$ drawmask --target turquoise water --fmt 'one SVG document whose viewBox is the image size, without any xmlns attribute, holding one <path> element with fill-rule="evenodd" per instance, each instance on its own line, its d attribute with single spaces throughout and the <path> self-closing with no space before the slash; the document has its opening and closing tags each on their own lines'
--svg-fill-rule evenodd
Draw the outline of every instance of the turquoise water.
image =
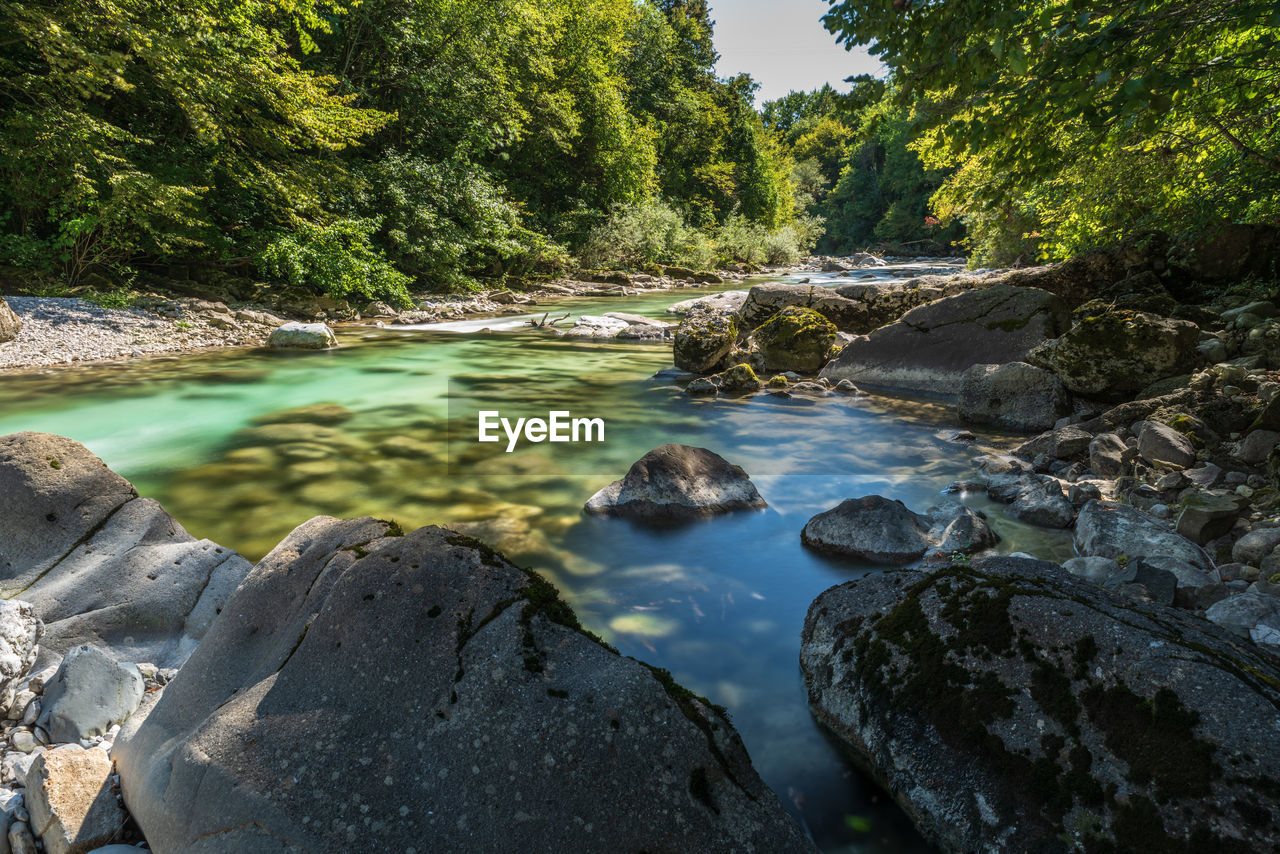
<svg viewBox="0 0 1280 854">
<path fill-rule="evenodd" d="M 818 556 L 800 547 L 799 532 L 807 518 L 847 498 L 879 492 L 923 511 L 952 480 L 973 477 L 973 448 L 946 440 L 958 424 L 941 402 L 898 398 L 691 399 L 670 377 L 670 345 L 558 338 L 506 317 L 450 330 L 345 328 L 340 349 L 323 353 L 284 353 L 261 350 L 193 355 L 0 378 L 0 434 L 37 429 L 77 438 L 166 508 L 191 531 L 258 558 L 300 522 L 316 514 L 379 516 L 410 526 L 452 522 L 554 580 L 587 625 L 625 653 L 670 670 L 680 682 L 728 708 L 761 774 L 826 851 L 881 852 L 928 850 L 901 812 L 825 738 L 810 717 L 797 661 L 800 631 L 808 604 L 824 589 L 874 569 Z M 649 449 L 673 441 L 711 448 L 751 473 L 770 509 L 658 530 L 581 514 L 582 503 Z M 512 454 L 474 442 L 479 409 L 498 409 L 511 418 L 562 410 L 606 420 L 605 442 L 586 445 L 526 445 Z M 1068 541 L 1003 518 L 998 509 L 980 502 L 1004 538 L 1002 547 L 1062 560 L 1071 553 Z M 699 292 L 685 290 L 623 298 L 564 301 L 554 313 L 634 312 L 660 317 L 669 304 Z"/>
</svg>

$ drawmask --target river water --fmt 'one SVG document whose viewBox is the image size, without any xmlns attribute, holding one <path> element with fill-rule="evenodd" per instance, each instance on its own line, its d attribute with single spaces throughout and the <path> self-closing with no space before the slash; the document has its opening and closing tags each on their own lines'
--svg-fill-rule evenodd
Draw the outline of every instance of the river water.
<svg viewBox="0 0 1280 854">
<path fill-rule="evenodd" d="M 352 327 L 340 331 L 341 349 L 319 353 L 240 350 L 0 377 L 0 435 L 25 429 L 60 433 L 82 442 L 195 533 L 259 559 L 298 523 L 317 514 L 393 518 L 406 528 L 452 522 L 554 581 L 585 623 L 626 654 L 670 670 L 678 681 L 727 708 L 762 776 L 825 851 L 908 852 L 929 850 L 900 810 L 827 739 L 810 717 L 797 660 L 804 614 L 819 592 L 876 568 L 817 556 L 801 546 L 799 532 L 808 518 L 850 497 L 881 493 L 923 512 L 953 480 L 974 478 L 974 448 L 947 439 L 960 426 L 946 401 L 891 397 L 697 399 L 687 396 L 670 376 L 670 344 L 562 338 L 527 326 L 524 315 L 408 329 Z M 749 471 L 770 509 L 659 530 L 581 514 L 582 503 L 647 451 L 670 441 L 710 448 Z M 496 410 L 513 419 L 562 411 L 606 421 L 604 443 L 524 445 L 508 455 L 504 444 L 476 443 L 479 410 Z M 661 317 L 672 302 L 740 285 L 623 297 L 567 300 L 539 308 L 559 315 L 622 311 Z M 1023 551 L 1058 561 L 1071 555 L 1066 538 L 1011 521 L 983 499 L 965 499 L 988 513 L 1002 538 L 1001 552 Z M 1013 437 L 982 435 L 983 443 L 1007 444 Z M 910 270 L 876 271 L 883 278 Z"/>
</svg>

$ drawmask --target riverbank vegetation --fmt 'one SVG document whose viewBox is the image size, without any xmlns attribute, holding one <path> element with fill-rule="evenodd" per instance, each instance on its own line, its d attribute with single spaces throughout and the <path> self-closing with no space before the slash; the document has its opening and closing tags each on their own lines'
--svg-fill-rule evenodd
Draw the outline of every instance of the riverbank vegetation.
<svg viewBox="0 0 1280 854">
<path fill-rule="evenodd" d="M 366 0 L 360 3 L 286 0 L 94 0 L 73 4 L 0 2 L 8 37 L 0 45 L 0 207 L 0 251 L 7 266 L 75 286 L 103 289 L 146 275 L 268 277 L 335 297 L 405 303 L 409 291 L 455 289 L 568 269 L 579 251 L 601 264 L 792 260 L 806 250 L 813 224 L 796 224 L 789 165 L 753 107 L 750 78 L 716 79 L 712 26 L 704 0 Z M 605 251 L 620 230 L 670 222 L 670 233 L 637 235 L 643 250 Z"/>
</svg>

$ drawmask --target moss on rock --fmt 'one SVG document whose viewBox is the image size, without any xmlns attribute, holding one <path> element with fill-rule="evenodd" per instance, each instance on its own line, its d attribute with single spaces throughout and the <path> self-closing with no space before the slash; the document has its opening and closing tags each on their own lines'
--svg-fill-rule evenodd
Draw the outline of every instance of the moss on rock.
<svg viewBox="0 0 1280 854">
<path fill-rule="evenodd" d="M 791 370 L 804 373 L 817 372 L 828 360 L 830 351 L 836 339 L 837 328 L 820 314 L 810 309 L 790 306 L 777 313 L 759 328 L 754 335 L 766 368 L 772 370 Z"/>
</svg>

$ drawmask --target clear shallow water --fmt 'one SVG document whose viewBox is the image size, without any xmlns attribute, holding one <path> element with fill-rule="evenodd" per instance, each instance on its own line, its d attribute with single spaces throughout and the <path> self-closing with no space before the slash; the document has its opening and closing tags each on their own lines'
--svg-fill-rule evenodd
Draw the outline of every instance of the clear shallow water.
<svg viewBox="0 0 1280 854">
<path fill-rule="evenodd" d="M 531 329 L 494 332 L 350 328 L 340 333 L 344 347 L 328 353 L 236 351 L 0 378 L 0 435 L 24 429 L 62 433 L 83 442 L 148 495 L 156 498 L 191 531 L 259 558 L 301 521 L 320 513 L 394 518 L 406 527 L 452 522 L 550 577 L 572 602 L 584 623 L 626 653 L 670 670 L 680 682 L 728 708 L 761 774 L 826 851 L 889 852 L 928 850 L 899 810 L 845 760 L 811 720 L 797 662 L 799 634 L 808 605 L 822 590 L 875 568 L 816 556 L 801 547 L 798 534 L 807 518 L 847 498 L 875 493 L 901 499 L 918 512 L 942 499 L 939 491 L 952 480 L 971 478 L 973 449 L 944 439 L 956 426 L 951 410 L 937 402 L 879 397 L 782 400 L 766 396 L 711 400 L 691 398 L 659 371 L 670 366 L 670 345 L 564 339 Z M 672 440 L 711 448 L 749 471 L 770 506 L 768 510 L 658 530 L 581 515 L 582 503 L 651 448 Z M 476 412 L 483 407 L 513 418 L 563 410 L 607 421 L 603 445 L 526 445 L 513 454 L 475 443 Z M 977 500 L 1005 539 L 1001 547 L 1061 560 L 1071 553 L 1066 539 L 1007 520 L 996 507 Z M 538 308 L 577 314 L 623 311 L 660 316 L 667 305 L 699 292 L 684 290 L 622 298 L 569 301 Z M 289 409 L 332 404 L 300 414 Z"/>
</svg>

